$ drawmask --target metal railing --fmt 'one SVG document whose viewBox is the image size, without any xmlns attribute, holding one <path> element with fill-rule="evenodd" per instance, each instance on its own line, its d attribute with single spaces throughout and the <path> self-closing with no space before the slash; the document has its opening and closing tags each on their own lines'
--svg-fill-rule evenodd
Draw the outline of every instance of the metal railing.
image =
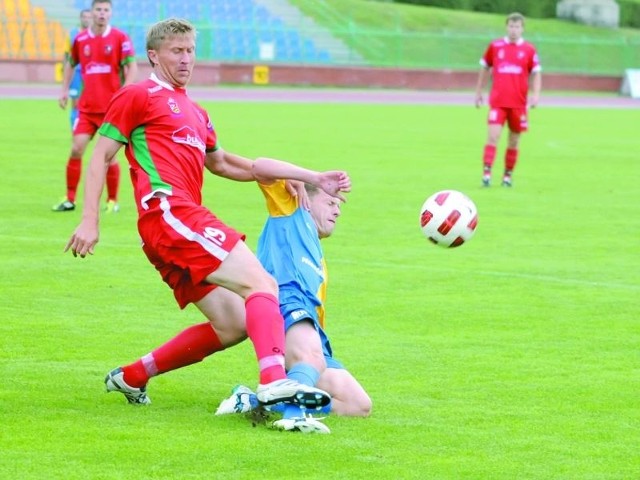
<svg viewBox="0 0 640 480">
<path fill-rule="evenodd" d="M 234 23 L 210 25 L 200 22 L 198 26 L 199 34 L 198 56 L 200 60 L 212 60 L 234 62 L 290 63 L 344 65 L 359 65 L 400 68 L 468 70 L 477 70 L 479 59 L 491 38 L 490 36 L 456 31 L 410 32 L 399 30 L 379 30 L 360 28 L 345 22 L 331 30 L 332 35 L 342 40 L 348 52 L 332 52 L 329 46 L 313 44 L 307 40 L 315 33 L 304 29 L 294 29 L 285 25 L 262 25 Z M 620 75 L 626 68 L 640 68 L 640 38 L 625 38 L 557 37 L 534 35 L 527 38 L 536 45 L 545 72 L 599 75 Z M 65 47 L 64 34 L 57 22 L 44 24 L 24 21 L 10 21 L 0 18 L 0 58 L 61 59 Z M 130 34 L 140 58 L 144 58 L 144 34 L 147 23 L 115 23 Z M 264 58 L 264 43 L 273 43 L 272 57 Z M 228 49 L 221 54 L 220 43 L 228 44 Z"/>
</svg>

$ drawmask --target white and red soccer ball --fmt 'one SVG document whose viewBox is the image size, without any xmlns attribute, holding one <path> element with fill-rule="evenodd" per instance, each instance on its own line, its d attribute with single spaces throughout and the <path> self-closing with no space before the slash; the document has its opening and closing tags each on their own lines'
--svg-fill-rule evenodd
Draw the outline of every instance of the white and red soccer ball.
<svg viewBox="0 0 640 480">
<path fill-rule="evenodd" d="M 472 238 L 476 230 L 478 219 L 477 208 L 473 201 L 461 192 L 453 190 L 445 190 L 433 193 L 424 203 L 420 212 L 420 224 L 423 232 L 430 241 L 440 246 L 447 247 L 458 247 Z"/>
</svg>

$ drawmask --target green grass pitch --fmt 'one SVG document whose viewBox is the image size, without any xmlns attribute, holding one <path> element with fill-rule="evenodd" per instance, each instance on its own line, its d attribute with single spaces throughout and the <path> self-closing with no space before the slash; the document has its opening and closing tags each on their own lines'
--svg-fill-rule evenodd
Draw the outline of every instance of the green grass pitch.
<svg viewBox="0 0 640 480">
<path fill-rule="evenodd" d="M 55 100 L 0 100 L 0 170 L 2 174 L 0 348 L 0 479 L 289 479 L 636 479 L 640 477 L 640 378 L 639 335 L 640 253 L 638 130 L 639 110 L 540 108 L 531 113 L 531 131 L 524 136 L 513 188 L 479 188 L 486 111 L 467 107 L 331 104 L 243 103 L 206 103 L 225 149 L 253 157 L 263 155 L 289 160 L 314 169 L 348 169 L 354 185 L 334 236 L 324 243 L 330 271 L 327 327 L 336 353 L 368 390 L 375 404 L 370 419 L 328 418 L 329 437 L 281 433 L 251 424 L 241 416 L 214 417 L 214 408 L 236 382 L 255 386 L 258 369 L 248 342 L 189 368 L 152 379 L 148 389 L 154 403 L 148 408 L 129 407 L 120 394 L 104 394 L 103 377 L 111 368 L 133 361 L 187 326 L 203 320 L 194 307 L 181 311 L 139 248 L 128 170 L 123 168 L 120 214 L 101 218 L 101 240 L 93 257 L 82 260 L 61 253 L 82 212 L 52 213 L 49 207 L 64 194 L 64 170 L 70 137 L 66 112 L 59 111 Z M 461 189 L 477 203 L 480 221 L 474 239 L 458 249 L 448 250 L 431 245 L 417 226 L 419 209 L 427 195 L 444 188 Z M 247 233 L 253 248 L 264 219 L 263 201 L 255 185 L 230 182 L 208 175 L 204 202 L 231 225 Z M 504 141 L 496 165 L 501 169 Z"/>
</svg>

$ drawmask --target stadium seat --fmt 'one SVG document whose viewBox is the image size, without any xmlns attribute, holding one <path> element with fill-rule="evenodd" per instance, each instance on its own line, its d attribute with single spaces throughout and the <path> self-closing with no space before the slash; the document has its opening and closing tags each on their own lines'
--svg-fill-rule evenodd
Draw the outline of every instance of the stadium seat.
<svg viewBox="0 0 640 480">
<path fill-rule="evenodd" d="M 196 24 L 202 44 L 199 48 L 199 59 L 219 59 L 253 62 L 260 58 L 260 44 L 265 43 L 274 43 L 276 48 L 276 61 L 297 61 L 330 63 L 331 59 L 329 53 L 320 51 L 311 40 L 304 38 L 300 31 L 290 26 L 264 6 L 253 0 L 213 0 L 209 2 L 198 0 L 120 0 L 114 3 L 113 24 L 127 32 L 131 38 L 139 58 L 144 56 L 146 31 L 149 25 L 162 18 L 172 16 L 185 18 Z M 46 9 L 32 5 L 32 0 L 0 0 L 0 57 L 58 59 L 62 57 L 68 33 L 59 22 L 47 16 Z M 78 11 L 88 7 L 90 0 L 74 0 L 66 3 L 74 6 Z"/>
<path fill-rule="evenodd" d="M 53 51 L 56 58 L 61 58 L 62 53 L 64 52 L 67 47 L 68 43 L 68 33 L 64 27 L 58 22 L 52 22 L 54 21 L 48 23 L 50 34 L 53 39 Z"/>
<path fill-rule="evenodd" d="M 59 44 L 56 40 L 55 32 L 64 28 L 57 22 L 48 18 L 44 9 L 31 4 L 30 0 L 0 0 L 0 22 L 2 32 L 0 39 L 2 46 L 0 50 L 0 57 L 9 58 L 40 59 L 56 59 L 61 58 L 65 46 Z"/>
<path fill-rule="evenodd" d="M 5 57 L 5 58 L 9 56 L 9 48 L 7 35 L 7 31 L 4 23 L 0 20 L 0 57 Z"/>
<path fill-rule="evenodd" d="M 18 11 L 16 6 L 13 0 L 4 0 L 4 15 L 8 22 L 14 22 L 18 20 Z"/>
<path fill-rule="evenodd" d="M 329 51 L 322 49 L 317 52 L 317 60 L 321 63 L 331 63 L 332 59 Z"/>
</svg>

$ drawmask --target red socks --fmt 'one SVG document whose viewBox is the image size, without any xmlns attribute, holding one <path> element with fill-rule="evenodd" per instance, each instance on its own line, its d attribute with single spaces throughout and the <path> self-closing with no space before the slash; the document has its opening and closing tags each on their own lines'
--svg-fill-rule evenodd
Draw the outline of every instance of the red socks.
<svg viewBox="0 0 640 480">
<path fill-rule="evenodd" d="M 77 188 L 80 181 L 82 170 L 82 159 L 70 157 L 68 160 L 66 169 L 67 199 L 72 202 L 75 202 Z M 114 162 L 108 166 L 106 177 L 107 200 L 117 201 L 118 190 L 120 179 L 120 166 L 118 162 Z"/>
<path fill-rule="evenodd" d="M 120 167 L 119 162 L 115 161 L 109 165 L 106 175 L 107 201 L 112 200 L 117 201 L 118 188 L 120 179 Z"/>
<path fill-rule="evenodd" d="M 124 379 L 128 385 L 138 388 L 145 386 L 149 378 L 163 373 L 199 362 L 209 355 L 226 348 L 221 344 L 209 321 L 189 327 L 164 344 L 134 363 L 123 367 Z"/>
<path fill-rule="evenodd" d="M 510 172 L 514 169 L 517 162 L 519 152 L 517 148 L 507 148 L 505 152 L 505 170 Z M 483 159 L 483 164 L 486 170 L 490 170 L 494 162 L 496 155 L 496 146 L 487 144 L 484 148 Z"/>
<path fill-rule="evenodd" d="M 247 334 L 254 346 L 260 368 L 260 384 L 264 385 L 273 381 L 286 378 L 284 367 L 284 346 L 285 342 L 284 321 L 280 313 L 278 299 L 272 295 L 265 293 L 256 293 L 249 296 L 245 301 L 246 313 L 246 324 Z"/>
<path fill-rule="evenodd" d="M 225 348 L 208 321 L 188 328 L 161 346 L 132 364 L 122 367 L 125 382 L 132 387 L 139 388 L 145 386 L 150 378 L 157 375 L 202 361 L 206 357 Z M 273 381 L 286 378 L 284 366 L 284 321 L 281 315 L 277 298 L 267 293 L 255 293 L 245 300 L 247 334 L 253 343 L 260 370 L 260 384 L 267 384 Z"/>
<path fill-rule="evenodd" d="M 67 199 L 71 202 L 75 202 L 76 193 L 78 185 L 80 180 L 82 169 L 82 158 L 75 158 L 69 157 L 67 164 L 66 169 Z"/>
<path fill-rule="evenodd" d="M 514 169 L 517 162 L 518 156 L 518 149 L 511 148 L 507 148 L 507 149 L 505 153 L 505 170 L 510 172 Z"/>
<path fill-rule="evenodd" d="M 492 145 L 486 144 L 484 148 L 483 157 L 483 165 L 490 170 L 494 162 L 496 155 L 496 146 Z"/>
</svg>

